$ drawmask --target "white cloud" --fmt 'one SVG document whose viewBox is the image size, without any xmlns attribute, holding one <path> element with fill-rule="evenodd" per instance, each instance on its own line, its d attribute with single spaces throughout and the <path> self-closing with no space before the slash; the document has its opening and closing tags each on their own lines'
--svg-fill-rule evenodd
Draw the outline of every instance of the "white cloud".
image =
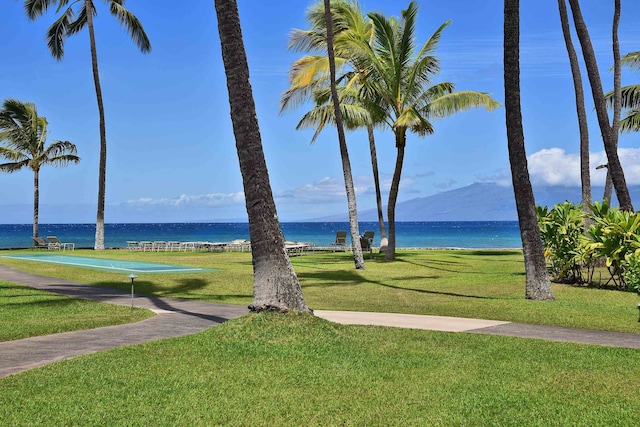
<svg viewBox="0 0 640 427">
<path fill-rule="evenodd" d="M 121 202 L 116 205 L 120 206 L 141 209 L 152 207 L 210 207 L 231 206 L 240 204 L 244 204 L 244 192 L 238 192 L 236 193 L 215 193 L 203 195 L 198 195 L 192 196 L 183 194 L 175 198 L 163 198 L 159 199 L 143 198 Z"/>
<path fill-rule="evenodd" d="M 531 179 L 534 184 L 566 186 L 580 186 L 580 159 L 578 153 L 566 153 L 562 148 L 550 148 L 541 150 L 529 156 L 528 163 Z M 640 149 L 624 148 L 619 150 L 619 155 L 628 185 L 640 185 Z M 597 166 L 607 163 L 606 154 L 602 151 L 590 154 L 590 168 L 592 185 L 604 185 L 606 169 L 595 170 Z"/>
<path fill-rule="evenodd" d="M 346 196 L 345 186 L 343 177 L 325 177 L 319 180 L 300 187 L 280 191 L 275 194 L 276 201 L 293 201 L 297 203 L 313 204 L 324 203 L 342 203 Z M 356 196 L 372 195 L 375 194 L 375 188 L 372 176 L 355 176 L 353 178 Z M 401 183 L 401 191 L 410 191 L 410 188 L 415 184 L 416 180 L 411 177 L 403 177 Z M 380 178 L 382 191 L 385 192 L 389 190 L 392 180 L 392 176 L 381 176 Z"/>
</svg>

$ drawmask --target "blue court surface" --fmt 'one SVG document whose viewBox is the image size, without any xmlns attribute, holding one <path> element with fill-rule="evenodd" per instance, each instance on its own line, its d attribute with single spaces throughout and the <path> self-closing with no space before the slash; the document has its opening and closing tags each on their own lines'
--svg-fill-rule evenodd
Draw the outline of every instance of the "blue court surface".
<svg viewBox="0 0 640 427">
<path fill-rule="evenodd" d="M 17 254 L 15 255 L 4 255 L 1 257 L 6 258 L 41 262 L 87 268 L 116 272 L 139 273 L 182 273 L 205 272 L 214 272 L 220 270 L 191 267 L 187 267 L 153 263 L 96 258 L 46 254 Z"/>
</svg>

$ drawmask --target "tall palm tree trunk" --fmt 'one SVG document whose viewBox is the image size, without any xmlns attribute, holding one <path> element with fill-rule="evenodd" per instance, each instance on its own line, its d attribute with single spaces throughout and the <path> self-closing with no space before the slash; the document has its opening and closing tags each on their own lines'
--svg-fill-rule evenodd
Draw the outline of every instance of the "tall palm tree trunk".
<svg viewBox="0 0 640 427">
<path fill-rule="evenodd" d="M 621 84 L 621 73 L 620 52 L 618 35 L 618 31 L 620 16 L 620 0 L 614 0 L 614 12 L 612 28 L 612 45 L 614 64 L 613 112 L 611 130 L 617 152 L 619 136 L 620 117 L 622 105 Z M 608 167 L 605 184 L 604 197 L 607 201 L 611 202 L 613 182 L 611 171 Z"/>
<path fill-rule="evenodd" d="M 39 170 L 34 170 L 34 199 L 33 222 L 33 237 L 38 237 L 39 219 Z"/>
<path fill-rule="evenodd" d="M 606 107 L 606 103 L 595 55 L 591 42 L 587 27 L 581 12 L 578 0 L 568 0 L 571 8 L 577 35 L 580 41 L 591 89 L 599 125 L 601 130 L 604 146 L 608 161 L 608 167 L 611 177 L 621 209 L 627 211 L 633 211 L 633 207 L 626 182 L 625 176 L 621 165 L 617 151 L 617 128 L 615 136 L 612 128 L 609 123 L 609 118 Z"/>
<path fill-rule="evenodd" d="M 99 76 L 96 44 L 93 20 L 93 2 L 90 0 L 85 0 L 87 12 L 87 25 L 89 34 L 93 76 L 99 113 L 100 150 L 99 163 L 98 195 L 95 239 L 94 246 L 94 250 L 104 250 L 104 222 L 106 175 L 107 141 L 106 143 L 106 129 L 104 109 L 102 93 Z"/>
<path fill-rule="evenodd" d="M 370 151 L 375 190 L 376 195 L 377 211 L 380 233 L 381 236 L 380 241 L 380 251 L 386 251 L 388 243 L 386 230 L 383 213 L 383 208 L 380 183 L 376 149 L 373 126 L 369 125 L 367 127 Z"/>
<path fill-rule="evenodd" d="M 394 173 L 390 187 L 387 211 L 388 216 L 389 236 L 387 249 L 385 253 L 385 260 L 395 260 L 396 244 L 395 211 L 401 178 L 401 175 L 405 152 L 406 140 L 406 129 L 400 129 L 395 132 L 397 155 Z"/>
<path fill-rule="evenodd" d="M 581 181 L 583 211 L 590 212 L 589 206 L 592 202 L 590 167 L 590 156 L 588 126 L 584 98 L 584 91 L 578 59 L 571 37 L 567 10 L 565 0 L 558 0 L 558 4 L 562 29 L 570 64 L 574 87 L 580 138 L 580 159 Z"/>
<path fill-rule="evenodd" d="M 245 195 L 246 206 L 248 215 L 254 274 L 254 300 L 249 307 L 253 311 L 273 310 L 283 312 L 294 310 L 310 313 L 303 296 L 299 282 L 288 257 L 271 189 L 249 76 L 249 70 L 243 40 L 236 0 L 215 0 L 215 6 L 230 104 L 231 116 Z"/>
<path fill-rule="evenodd" d="M 506 122 L 509 157 L 520 230 L 523 247 L 526 275 L 525 298 L 539 300 L 554 300 L 548 276 L 539 227 L 537 221 L 534 197 L 529 177 L 524 140 L 520 99 L 519 34 L 519 0 L 505 0 L 504 5 L 504 78 Z"/>
<path fill-rule="evenodd" d="M 346 194 L 348 203 L 350 230 L 355 269 L 365 269 L 364 261 L 361 247 L 359 230 L 358 230 L 357 207 L 352 175 L 341 112 L 339 99 L 336 86 L 336 74 L 335 59 L 333 43 L 333 26 L 330 3 L 330 0 L 324 0 L 324 4 L 327 36 L 327 45 L 330 73 L 330 84 L 336 124 L 337 129 L 344 176 Z"/>
</svg>

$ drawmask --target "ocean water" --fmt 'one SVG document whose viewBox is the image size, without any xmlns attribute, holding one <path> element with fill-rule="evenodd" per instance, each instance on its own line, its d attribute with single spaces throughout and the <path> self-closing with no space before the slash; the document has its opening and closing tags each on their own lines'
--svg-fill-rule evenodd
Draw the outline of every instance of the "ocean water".
<svg viewBox="0 0 640 427">
<path fill-rule="evenodd" d="M 517 221 L 503 222 L 396 222 L 396 243 L 398 248 L 522 248 Z M 237 239 L 249 239 L 248 224 L 244 223 L 151 223 L 147 224 L 105 224 L 105 248 L 121 248 L 127 246 L 126 241 L 200 241 L 225 242 Z M 286 240 L 302 242 L 312 242 L 319 246 L 329 246 L 335 239 L 336 230 L 350 230 L 347 222 L 294 222 L 281 224 Z M 56 235 L 62 242 L 73 242 L 78 248 L 92 248 L 94 244 L 95 228 L 94 224 L 39 224 L 39 236 Z M 0 224 L 0 249 L 32 247 L 32 224 Z M 360 234 L 367 230 L 375 230 L 374 245 L 379 245 L 379 228 L 377 222 L 363 222 L 359 224 Z"/>
</svg>

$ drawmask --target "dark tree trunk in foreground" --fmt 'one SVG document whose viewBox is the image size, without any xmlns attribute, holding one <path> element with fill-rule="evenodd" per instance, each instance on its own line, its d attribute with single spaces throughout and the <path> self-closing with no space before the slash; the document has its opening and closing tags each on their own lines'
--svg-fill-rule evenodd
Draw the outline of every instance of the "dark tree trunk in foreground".
<svg viewBox="0 0 640 427">
<path fill-rule="evenodd" d="M 106 129 L 104 107 L 100 81 L 99 77 L 97 53 L 94 27 L 93 22 L 93 13 L 87 13 L 87 25 L 89 34 L 93 77 L 99 113 L 100 148 L 99 163 L 98 198 L 97 206 L 96 227 L 94 250 L 104 250 L 104 218 L 106 191 L 106 166 L 107 152 Z M 86 1 L 86 8 L 93 11 L 93 3 L 90 1 Z"/>
<path fill-rule="evenodd" d="M 620 208 L 626 211 L 633 211 L 633 207 L 626 182 L 623 170 L 617 152 L 617 128 L 615 134 L 613 128 L 609 124 L 609 117 L 607 112 L 606 103 L 596 59 L 586 24 L 582 16 L 578 0 L 569 0 L 577 34 L 580 41 L 581 46 L 594 101 L 597 116 L 602 135 L 604 146 L 608 161 L 608 169 L 620 204 Z M 615 29 L 615 17 L 614 20 L 614 32 L 618 33 Z M 619 3 L 617 9 L 619 14 Z M 614 75 L 615 73 L 615 63 L 614 65 Z M 615 47 L 615 37 L 614 42 L 614 51 Z"/>
<path fill-rule="evenodd" d="M 336 85 L 336 79 L 335 58 L 333 44 L 333 25 L 331 13 L 330 0 L 324 0 L 324 4 L 327 36 L 326 38 L 330 72 L 330 81 L 331 91 L 342 162 L 348 206 L 350 226 L 350 231 L 355 268 L 358 269 L 365 269 L 365 266 L 362 252 L 358 227 L 356 198 L 348 152 L 339 100 Z"/>
<path fill-rule="evenodd" d="M 558 4 L 562 29 L 571 69 L 575 93 L 576 109 L 577 113 L 580 137 L 580 156 L 582 199 L 583 211 L 590 212 L 589 206 L 592 202 L 590 170 L 590 159 L 588 126 L 584 98 L 584 91 L 578 59 L 571 37 L 568 15 L 565 0 L 558 0 Z"/>
<path fill-rule="evenodd" d="M 529 176 L 524 141 L 520 97 L 519 36 L 519 0 L 505 0 L 504 7 L 504 78 L 506 121 L 509 157 L 520 230 L 523 247 L 526 276 L 526 298 L 537 300 L 554 300 L 547 272 L 542 242 L 536 216 L 535 202 Z"/>
<path fill-rule="evenodd" d="M 294 310 L 309 312 L 297 278 L 285 249 L 284 238 L 277 215 L 269 180 L 249 77 L 249 71 L 243 41 L 236 0 L 215 0 L 215 6 L 230 103 L 231 116 L 242 177 L 248 216 L 254 274 L 254 300 L 249 308 L 254 311 L 274 310 L 284 312 Z"/>
<path fill-rule="evenodd" d="M 386 251 L 387 245 L 388 243 L 386 230 L 383 213 L 383 208 L 380 183 L 376 149 L 374 135 L 373 127 L 369 125 L 367 127 L 370 150 L 376 197 L 378 219 L 380 232 L 380 251 L 382 252 Z"/>
</svg>

